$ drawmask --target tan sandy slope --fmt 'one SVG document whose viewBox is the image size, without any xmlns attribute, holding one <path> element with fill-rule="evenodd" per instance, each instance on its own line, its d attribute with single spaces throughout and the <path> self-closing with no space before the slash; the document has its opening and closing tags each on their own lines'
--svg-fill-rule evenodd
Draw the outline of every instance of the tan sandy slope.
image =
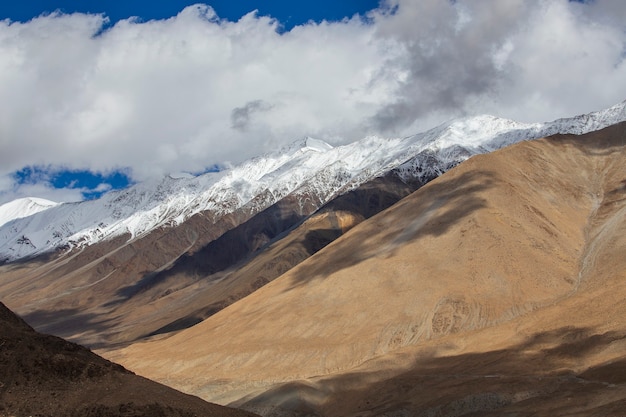
<svg viewBox="0 0 626 417">
<path fill-rule="evenodd" d="M 128 241 L 126 237 L 109 240 L 69 253 L 45 256 L 0 266 L 0 298 L 38 330 L 56 335 L 95 348 L 109 348 L 129 344 L 147 336 L 159 335 L 189 327 L 260 288 L 319 250 L 358 223 L 390 206 L 421 185 L 417 182 L 406 184 L 390 173 L 384 177 L 373 180 L 334 199 L 310 216 L 304 216 L 316 207 L 307 207 L 310 196 L 289 196 L 238 225 L 232 225 L 223 217 L 213 229 L 212 220 L 201 214 L 172 229 L 159 229 L 143 237 Z"/>
<path fill-rule="evenodd" d="M 488 155 L 474 157 L 387 210 L 360 225 L 306 261 L 269 284 L 199 324 L 167 339 L 139 344 L 104 354 L 138 373 L 215 402 L 238 404 L 267 415 L 310 412 L 326 415 L 380 415 L 387 412 L 414 415 L 466 415 L 470 412 L 521 415 L 535 409 L 540 416 L 572 413 L 613 415 L 626 404 L 626 302 L 626 177 L 624 123 L 583 137 L 563 136 L 518 144 Z"/>
</svg>

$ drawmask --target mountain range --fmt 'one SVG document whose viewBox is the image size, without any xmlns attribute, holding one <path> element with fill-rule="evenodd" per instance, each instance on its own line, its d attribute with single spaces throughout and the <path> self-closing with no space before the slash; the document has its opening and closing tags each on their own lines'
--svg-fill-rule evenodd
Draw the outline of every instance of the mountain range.
<svg viewBox="0 0 626 417">
<path fill-rule="evenodd" d="M 622 320 L 623 273 L 624 183 L 624 149 L 626 102 L 598 112 L 544 123 L 526 124 L 485 116 L 455 120 L 424 133 L 404 138 L 371 137 L 337 148 L 311 137 L 224 171 L 196 176 L 170 176 L 110 193 L 97 200 L 66 204 L 27 199 L 0 206 L 0 298 L 35 328 L 82 344 L 140 374 L 210 401 L 268 415 L 525 415 L 538 403 L 537 415 L 556 415 L 569 404 L 584 415 L 613 415 L 626 404 L 623 370 L 626 327 Z"/>
<path fill-rule="evenodd" d="M 402 181 L 424 183 L 473 155 L 492 151 L 519 141 L 539 138 L 558 133 L 580 134 L 600 129 L 625 119 L 625 104 L 621 103 L 608 109 L 586 115 L 544 123 L 525 124 L 484 115 L 449 122 L 424 133 L 405 138 L 395 139 L 372 137 L 334 148 L 323 141 L 307 138 L 279 150 L 245 162 L 231 169 L 189 178 L 168 176 L 162 179 L 138 184 L 121 191 L 112 192 L 97 200 L 66 204 L 57 204 L 40 199 L 23 199 L 0 206 L 0 260 L 7 262 L 56 251 L 70 251 L 123 235 L 129 240 L 139 239 L 157 229 L 175 227 L 201 212 L 215 224 L 224 216 L 243 210 L 245 218 L 256 214 L 289 195 L 302 200 L 300 211 L 308 215 L 330 200 L 375 178 L 395 172 Z"/>
</svg>

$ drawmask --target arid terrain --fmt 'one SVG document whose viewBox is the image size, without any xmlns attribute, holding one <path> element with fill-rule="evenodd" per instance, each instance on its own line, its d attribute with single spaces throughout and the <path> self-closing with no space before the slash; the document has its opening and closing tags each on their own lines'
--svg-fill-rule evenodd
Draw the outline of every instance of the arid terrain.
<svg viewBox="0 0 626 417">
<path fill-rule="evenodd" d="M 1 415 L 136 416 L 238 415 L 238 411 L 206 403 L 226 405 L 267 416 L 555 416 L 623 416 L 626 405 L 626 149 L 626 122 L 584 136 L 562 135 L 519 143 L 491 153 L 472 157 L 426 185 L 401 183 L 393 174 L 370 181 L 314 211 L 287 197 L 259 214 L 230 216 L 216 231 L 199 214 L 176 228 L 160 229 L 135 241 L 122 237 L 60 256 L 40 257 L 0 266 L 0 294 L 7 306 L 21 315 L 29 325 L 1 306 Z M 73 343 L 34 332 L 30 326 L 87 345 L 112 363 Z"/>
<path fill-rule="evenodd" d="M 181 393 L 162 385 L 133 374 L 122 367 L 101 358 L 85 348 L 54 336 L 43 335 L 36 332 L 21 319 L 0 303 L 0 416 L 55 416 L 98 417 L 121 416 L 164 416 L 181 417 L 204 416 L 252 416 L 252 414 L 207 403 L 195 397 Z"/>
<path fill-rule="evenodd" d="M 158 229 L 141 238 L 128 240 L 128 236 L 112 239 L 60 256 L 43 256 L 0 266 L 0 299 L 40 331 L 57 335 L 72 341 L 95 348 L 129 344 L 147 336 L 163 334 L 191 326 L 247 295 L 276 278 L 328 244 L 358 223 L 390 206 L 419 187 L 420 183 L 406 184 L 391 175 L 376 179 L 333 200 L 308 217 L 316 206 L 309 207 L 299 198 L 290 196 L 253 216 L 243 210 L 234 215 L 225 216 L 216 223 L 198 214 L 177 227 Z"/>
<path fill-rule="evenodd" d="M 626 274 L 626 172 L 624 138 L 624 123 L 584 136 L 560 136 L 520 143 L 487 155 L 473 157 L 390 208 L 364 222 L 272 282 L 194 326 L 172 336 L 101 353 L 140 374 L 211 401 L 238 406 L 266 415 L 413 415 L 436 416 L 485 415 L 535 416 L 570 415 L 622 415 L 626 405 Z"/>
</svg>

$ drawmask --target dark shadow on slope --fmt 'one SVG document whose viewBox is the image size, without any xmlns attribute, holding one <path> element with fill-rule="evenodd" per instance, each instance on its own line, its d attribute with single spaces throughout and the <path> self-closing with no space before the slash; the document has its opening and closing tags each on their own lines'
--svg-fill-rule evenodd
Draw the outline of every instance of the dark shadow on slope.
<svg viewBox="0 0 626 417">
<path fill-rule="evenodd" d="M 120 289 L 116 294 L 124 298 L 129 298 L 159 283 L 181 274 L 200 279 L 228 269 L 245 259 L 271 241 L 277 236 L 299 223 L 305 216 L 298 213 L 298 205 L 287 199 L 283 199 L 250 219 L 244 223 L 228 231 L 193 254 L 187 253 L 178 258 L 171 267 L 163 271 L 146 273 L 140 280 L 133 284 Z"/>
<path fill-rule="evenodd" d="M 194 312 L 194 313 L 181 318 L 177 319 L 166 325 L 161 327 L 154 331 L 149 333 L 141 338 L 147 337 L 151 337 L 157 335 L 164 334 L 172 332 L 176 332 L 184 329 L 189 328 L 199 323 L 205 319 L 204 315 L 200 315 Z"/>
<path fill-rule="evenodd" d="M 198 398 L 185 394 L 135 375 L 121 366 L 98 356 L 86 348 L 54 336 L 37 333 L 0 302 L 0 415 L 8 416 L 71 417 L 155 416 L 170 417 L 212 416 L 236 417 L 253 416 L 248 413 L 204 402 Z"/>
<path fill-rule="evenodd" d="M 613 362 L 596 366 L 577 374 L 574 370 L 586 356 L 600 352 L 612 343 L 626 338 L 626 334 L 618 332 L 595 333 L 591 328 L 564 327 L 535 335 L 523 343 L 508 349 L 446 356 L 446 351 L 423 350 L 415 356 L 415 360 L 409 370 L 392 375 L 381 373 L 356 372 L 333 378 L 321 378 L 313 383 L 293 382 L 277 387 L 239 405 L 246 409 L 274 405 L 276 411 L 295 412 L 306 410 L 313 415 L 403 415 L 436 417 L 451 416 L 518 416 L 593 415 L 622 416 L 626 400 L 626 356 Z"/>
<path fill-rule="evenodd" d="M 322 207 L 314 214 L 299 222 L 289 229 L 279 235 L 258 251 L 253 253 L 242 262 L 233 266 L 231 270 L 237 270 L 253 260 L 263 259 L 264 263 L 257 263 L 247 278 L 235 273 L 240 281 L 247 279 L 248 283 L 246 287 L 239 286 L 237 292 L 231 292 L 227 298 L 190 312 L 184 316 L 176 319 L 148 334 L 149 336 L 181 330 L 196 324 L 275 279 L 334 241 L 348 230 L 338 219 L 338 212 L 349 213 L 355 223 L 372 216 L 394 204 L 413 191 L 416 184 L 408 185 L 391 173 L 386 177 L 377 178 L 357 188 L 334 199 Z M 272 254 L 274 244 L 293 233 L 298 236 L 300 226 L 308 219 L 313 219 L 317 216 L 324 216 L 331 228 L 312 228 L 300 238 L 293 240 L 287 250 Z M 215 288 L 221 287 L 222 283 L 218 283 Z M 231 281 L 232 276 L 226 279 Z"/>
<path fill-rule="evenodd" d="M 19 268 L 21 267 L 30 268 L 34 262 L 35 263 L 44 264 L 49 262 L 66 253 L 68 248 L 59 248 L 47 252 L 10 261 L 8 259 L 4 259 L 0 258 L 0 266 L 9 266 L 13 268 Z"/>
<path fill-rule="evenodd" d="M 626 198 L 626 179 L 621 181 L 619 185 L 605 194 L 604 199 L 605 204 L 607 203 L 618 204 L 623 203 Z"/>
<path fill-rule="evenodd" d="M 343 234 L 341 229 L 334 228 L 330 229 L 319 229 L 313 230 L 307 233 L 304 242 L 304 246 L 309 256 L 314 254 L 325 247 L 331 243 Z"/>
<path fill-rule="evenodd" d="M 581 135 L 565 134 L 557 134 L 549 137 L 548 140 L 555 144 L 573 146 L 579 149 L 588 155 L 595 156 L 606 156 L 616 152 L 624 151 L 626 144 L 626 122 L 622 122 L 605 128 L 600 130 Z"/>
<path fill-rule="evenodd" d="M 423 184 L 417 181 L 408 184 L 403 181 L 392 171 L 386 176 L 376 178 L 362 185 L 356 189 L 341 195 L 335 198 L 320 208 L 317 213 L 344 211 L 361 216 L 366 219 L 371 217 L 384 210 L 390 207 L 422 186 Z"/>
<path fill-rule="evenodd" d="M 24 320 L 31 325 L 39 332 L 55 335 L 71 341 L 75 340 L 74 335 L 85 332 L 89 332 L 93 334 L 107 333 L 116 325 L 116 320 L 112 319 L 104 319 L 99 315 L 82 311 L 74 308 L 75 309 L 47 310 L 38 310 L 30 313 L 23 316 Z M 106 342 L 101 344 L 89 345 L 90 348 L 98 348 L 107 346 Z"/>
<path fill-rule="evenodd" d="M 306 219 L 315 215 L 306 215 L 301 213 L 300 203 L 288 197 L 271 206 L 244 223 L 228 231 L 193 254 L 185 254 L 175 261 L 172 267 L 160 272 L 148 272 L 140 280 L 133 284 L 120 289 L 116 294 L 124 300 L 178 275 L 186 275 L 201 279 L 235 267 L 240 267 L 243 263 L 248 262 L 302 224 Z M 364 218 L 368 218 L 394 204 L 417 188 L 416 184 L 408 185 L 391 173 L 385 177 L 375 179 L 334 199 L 317 210 L 316 214 L 343 210 Z M 315 232 L 310 236 L 309 255 L 313 254 L 334 240 L 342 234 L 341 228 L 337 226 L 336 230 Z"/>
<path fill-rule="evenodd" d="M 142 338 L 175 332 L 189 328 L 201 322 L 207 318 L 217 313 L 239 299 L 244 297 L 242 296 L 238 297 L 235 297 L 214 303 L 202 308 L 196 310 L 191 313 L 177 319 L 141 337 Z"/>
<path fill-rule="evenodd" d="M 310 262 L 300 267 L 292 285 L 298 285 L 309 280 L 324 277 L 373 257 L 390 257 L 398 247 L 427 235 L 438 236 L 446 232 L 449 228 L 474 212 L 486 206 L 486 201 L 477 194 L 493 186 L 492 174 L 487 171 L 475 171 L 465 173 L 455 177 L 442 177 L 436 182 L 431 183 L 419 193 L 414 194 L 397 205 L 379 220 L 381 224 L 374 233 L 366 227 L 352 230 L 351 238 L 337 243 L 333 249 L 326 252 L 323 263 Z"/>
</svg>

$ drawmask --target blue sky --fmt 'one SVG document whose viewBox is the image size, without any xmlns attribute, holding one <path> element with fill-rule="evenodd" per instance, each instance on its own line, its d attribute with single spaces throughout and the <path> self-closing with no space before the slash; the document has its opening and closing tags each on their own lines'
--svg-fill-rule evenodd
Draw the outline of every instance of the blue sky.
<svg viewBox="0 0 626 417">
<path fill-rule="evenodd" d="M 322 20 L 340 20 L 358 13 L 362 14 L 377 7 L 379 0 L 305 0 L 301 1 L 279 0 L 216 0 L 203 2 L 212 7 L 221 18 L 233 21 L 254 10 L 258 10 L 260 15 L 272 16 L 282 24 L 285 30 L 289 30 L 295 25 L 299 25 L 311 20 L 318 22 Z M 162 19 L 174 16 L 187 6 L 202 2 L 201 1 L 173 0 L 147 1 L 142 0 L 114 1 L 90 0 L 24 0 L 22 1 L 4 1 L 0 7 L 0 18 L 8 18 L 18 21 L 27 21 L 43 13 L 48 13 L 59 10 L 65 13 L 79 12 L 84 13 L 103 13 L 110 18 L 111 24 L 134 15 L 145 21 L 155 19 Z"/>
<path fill-rule="evenodd" d="M 0 19 L 9 19 L 13 21 L 26 22 L 38 16 L 58 12 L 65 14 L 80 13 L 105 15 L 109 20 L 105 26 L 110 27 L 120 20 L 134 17 L 141 21 L 166 19 L 176 15 L 186 7 L 198 3 L 198 1 L 178 0 L 144 1 L 61 0 L 27 0 L 23 1 L 7 1 L 0 3 Z M 259 15 L 269 16 L 279 21 L 279 32 L 291 30 L 294 26 L 304 24 L 310 21 L 338 21 L 356 14 L 363 14 L 377 7 L 379 0 L 318 0 L 314 1 L 256 0 L 214 0 L 206 3 L 210 5 L 221 19 L 236 21 L 249 12 L 257 10 Z M 97 198 L 107 191 L 128 187 L 133 182 L 127 169 L 114 169 L 108 172 L 93 172 L 87 169 L 69 169 L 57 166 L 34 165 L 24 167 L 14 172 L 12 176 L 17 186 L 43 184 L 56 189 L 68 189 L 79 190 L 81 197 L 85 199 Z M 215 171 L 215 165 L 201 171 Z"/>
<path fill-rule="evenodd" d="M 619 0 L 570 1 L 566 0 L 383 0 L 320 1 L 220 0 L 204 3 L 181 1 L 153 1 L 25 0 L 0 3 L 0 204 L 28 195 L 58 201 L 77 201 L 144 180 L 182 172 L 196 173 L 240 163 L 248 158 L 280 148 L 309 135 L 338 146 L 370 135 L 405 136 L 423 131 L 453 118 L 484 113 L 525 122 L 545 121 L 606 108 L 626 99 L 626 2 Z"/>
</svg>

